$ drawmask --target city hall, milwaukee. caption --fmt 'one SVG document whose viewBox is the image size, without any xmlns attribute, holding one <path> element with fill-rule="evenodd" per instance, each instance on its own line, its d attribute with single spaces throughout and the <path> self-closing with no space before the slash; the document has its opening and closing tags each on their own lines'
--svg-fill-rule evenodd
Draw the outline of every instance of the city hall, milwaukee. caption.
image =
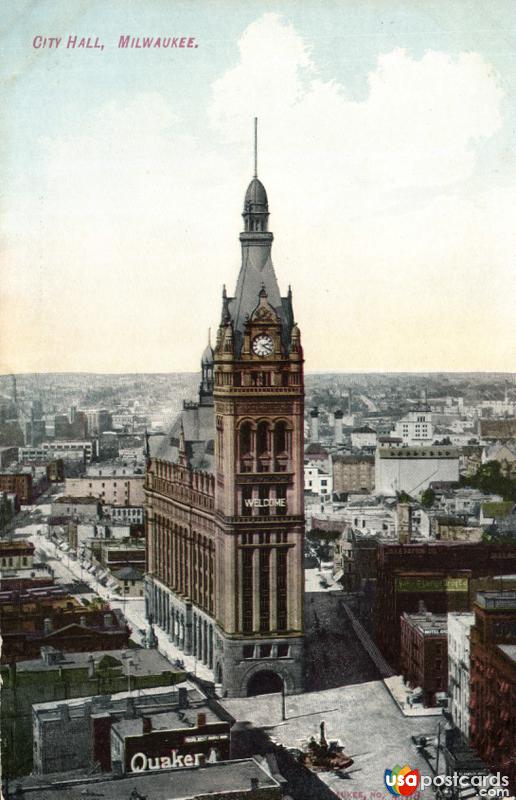
<svg viewBox="0 0 516 800">
<path fill-rule="evenodd" d="M 268 229 L 268 197 L 256 172 L 246 192 L 243 211 L 244 229 L 240 235 L 242 262 L 234 297 L 223 291 L 221 320 L 213 350 L 209 343 L 202 356 L 202 375 L 198 402 L 186 402 L 169 434 L 148 462 L 145 491 L 148 570 L 146 581 L 147 615 L 187 654 L 193 654 L 213 671 L 214 679 L 228 696 L 242 696 L 279 691 L 294 693 L 303 691 L 303 548 L 304 526 L 303 485 L 304 400 L 303 359 L 300 332 L 294 320 L 291 291 L 281 297 L 271 258 L 273 235 Z"/>
</svg>

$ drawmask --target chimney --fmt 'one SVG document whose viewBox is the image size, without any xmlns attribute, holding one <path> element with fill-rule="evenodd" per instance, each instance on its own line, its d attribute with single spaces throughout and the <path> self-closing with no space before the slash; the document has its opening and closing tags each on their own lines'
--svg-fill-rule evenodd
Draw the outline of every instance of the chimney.
<svg viewBox="0 0 516 800">
<path fill-rule="evenodd" d="M 53 624 L 51 619 L 47 617 L 47 618 L 44 619 L 43 624 L 43 630 L 45 635 L 47 635 L 53 632 Z"/>
<path fill-rule="evenodd" d="M 114 776 L 120 776 L 123 774 L 122 763 L 121 761 L 117 759 L 112 761 L 112 772 Z"/>
<path fill-rule="evenodd" d="M 80 626 L 85 627 L 87 626 L 87 622 L 86 617 L 87 616 L 81 615 L 79 621 Z"/>
<path fill-rule="evenodd" d="M 129 696 L 128 698 L 127 696 L 126 708 L 127 716 L 130 718 L 135 718 L 136 714 L 136 711 L 133 697 Z"/>
<path fill-rule="evenodd" d="M 425 603 L 423 600 L 419 600 L 418 603 L 418 612 L 421 614 L 426 613 L 426 608 Z"/>
<path fill-rule="evenodd" d="M 152 720 L 150 717 L 144 716 L 142 718 L 143 734 L 148 734 L 152 732 Z"/>
<path fill-rule="evenodd" d="M 311 424 L 310 431 L 310 443 L 319 443 L 319 411 L 317 407 L 310 409 Z"/>
<path fill-rule="evenodd" d="M 334 413 L 334 439 L 336 445 L 342 443 L 342 425 L 343 413 L 341 409 L 337 409 Z"/>
<path fill-rule="evenodd" d="M 198 712 L 197 715 L 197 726 L 198 728 L 202 727 L 206 725 L 206 713 L 204 712 Z"/>
<path fill-rule="evenodd" d="M 58 706 L 58 709 L 60 713 L 60 718 L 62 722 L 69 722 L 70 720 L 70 712 L 69 708 L 67 704 L 63 704 Z"/>
<path fill-rule="evenodd" d="M 259 782 L 258 778 L 254 777 L 252 777 L 250 783 L 251 781 L 251 791 L 257 791 L 259 786 Z"/>
<path fill-rule="evenodd" d="M 178 687 L 178 709 L 187 709 L 189 704 L 188 699 L 188 692 L 186 687 Z"/>
</svg>

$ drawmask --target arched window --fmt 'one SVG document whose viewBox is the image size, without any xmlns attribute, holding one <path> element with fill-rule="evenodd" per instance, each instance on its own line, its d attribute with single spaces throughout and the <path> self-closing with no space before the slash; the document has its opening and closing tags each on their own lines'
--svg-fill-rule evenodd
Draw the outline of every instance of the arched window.
<svg viewBox="0 0 516 800">
<path fill-rule="evenodd" d="M 265 455 L 268 451 L 268 422 L 263 421 L 258 424 L 257 433 L 257 452 L 258 456 Z"/>
<path fill-rule="evenodd" d="M 274 451 L 275 455 L 277 455 L 285 453 L 287 449 L 287 439 L 286 424 L 283 420 L 276 423 L 274 430 Z"/>
<path fill-rule="evenodd" d="M 245 421 L 240 427 L 240 456 L 251 454 L 252 436 L 251 423 Z"/>
</svg>

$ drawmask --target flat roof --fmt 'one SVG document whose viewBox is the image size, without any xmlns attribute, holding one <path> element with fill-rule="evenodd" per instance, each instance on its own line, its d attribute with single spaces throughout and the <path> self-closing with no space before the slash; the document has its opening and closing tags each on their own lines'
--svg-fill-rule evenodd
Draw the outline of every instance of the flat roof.
<svg viewBox="0 0 516 800">
<path fill-rule="evenodd" d="M 251 791 L 251 781 L 257 780 L 260 788 L 280 788 L 279 782 L 273 777 L 253 758 L 248 758 L 221 762 L 198 768 L 188 768 L 136 773 L 116 779 L 111 775 L 106 779 L 91 778 L 70 783 L 58 782 L 58 777 L 52 782 L 42 776 L 36 776 L 19 782 L 22 788 L 20 796 L 36 800 L 84 800 L 84 797 L 102 797 L 108 800 L 118 800 L 131 797 L 132 793 L 155 800 L 185 800 L 212 793 Z"/>
<path fill-rule="evenodd" d="M 64 700 L 33 704 L 33 711 L 41 722 L 50 722 L 59 720 L 61 716 L 60 707 L 66 705 L 71 718 L 78 719 L 83 718 L 87 708 L 91 710 L 91 715 L 113 713 L 123 713 L 131 703 L 137 713 L 151 714 L 169 710 L 166 706 L 177 706 L 179 698 L 179 688 L 185 688 L 187 692 L 188 702 L 197 708 L 207 700 L 200 690 L 187 680 L 172 686 L 158 686 L 130 692 L 121 692 L 105 695 L 89 696 Z"/>
<path fill-rule="evenodd" d="M 147 675 L 166 672 L 181 672 L 173 668 L 166 658 L 154 649 L 132 648 L 120 650 L 105 650 L 90 652 L 62 653 L 62 659 L 53 664 L 46 664 L 42 658 L 16 662 L 16 672 L 34 672 L 76 668 L 86 668 L 91 661 L 92 656 L 96 666 L 106 656 L 117 659 L 124 665 L 131 660 L 130 675 Z"/>
<path fill-rule="evenodd" d="M 150 718 L 152 732 L 157 731 L 168 731 L 184 729 L 191 729 L 197 727 L 197 714 L 201 711 L 206 715 L 206 724 L 213 724 L 220 723 L 225 721 L 211 710 L 207 705 L 201 709 L 197 708 L 193 709 L 191 708 L 169 711 L 165 711 L 154 714 L 145 714 L 146 718 Z M 138 736 L 144 734 L 143 723 L 143 717 L 137 718 L 125 719 L 113 724 L 112 729 L 122 738 L 129 736 Z"/>
</svg>

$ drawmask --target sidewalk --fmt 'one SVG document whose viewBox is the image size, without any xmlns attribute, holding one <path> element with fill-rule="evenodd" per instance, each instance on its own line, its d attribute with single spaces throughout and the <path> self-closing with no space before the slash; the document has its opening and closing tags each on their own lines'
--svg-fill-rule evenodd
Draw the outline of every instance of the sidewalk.
<svg viewBox="0 0 516 800">
<path fill-rule="evenodd" d="M 441 707 L 425 708 L 420 704 L 410 705 L 408 701 L 409 696 L 414 692 L 403 683 L 403 678 L 400 674 L 390 677 L 386 677 L 383 681 L 387 689 L 404 716 L 411 717 L 428 717 L 433 716 L 438 717 L 442 716 L 443 709 Z"/>
</svg>

